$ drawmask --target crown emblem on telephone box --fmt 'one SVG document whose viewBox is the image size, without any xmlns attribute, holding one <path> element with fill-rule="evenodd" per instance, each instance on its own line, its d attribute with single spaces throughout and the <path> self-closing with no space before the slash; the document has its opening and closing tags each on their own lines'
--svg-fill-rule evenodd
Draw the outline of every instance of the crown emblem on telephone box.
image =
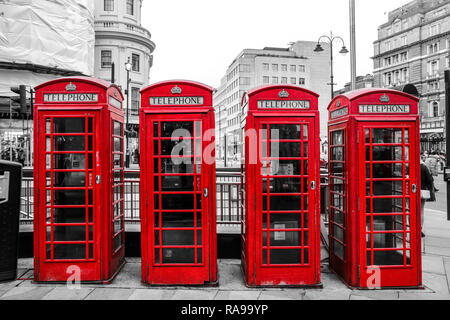
<svg viewBox="0 0 450 320">
<path fill-rule="evenodd" d="M 384 95 L 380 97 L 380 102 L 384 103 L 388 103 L 390 100 L 390 99 L 385 93 Z"/>
<path fill-rule="evenodd" d="M 77 89 L 77 88 L 71 81 L 66 87 L 66 91 L 76 91 Z"/>
<path fill-rule="evenodd" d="M 289 93 L 283 89 L 279 94 L 279 97 L 282 98 L 287 98 L 289 97 Z"/>
<path fill-rule="evenodd" d="M 172 88 L 171 91 L 172 94 L 180 94 L 182 93 L 182 89 L 180 87 L 176 86 Z"/>
</svg>

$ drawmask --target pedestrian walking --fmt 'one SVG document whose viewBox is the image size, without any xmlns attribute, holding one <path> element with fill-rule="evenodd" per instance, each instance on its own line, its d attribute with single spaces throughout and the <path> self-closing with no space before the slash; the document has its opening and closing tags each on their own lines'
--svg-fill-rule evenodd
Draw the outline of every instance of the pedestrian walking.
<svg viewBox="0 0 450 320">
<path fill-rule="evenodd" d="M 433 177 L 427 167 L 423 161 L 421 161 L 421 218 L 422 234 L 421 232 L 422 237 L 426 237 L 423 231 L 424 219 L 425 209 L 425 205 L 427 201 L 436 201 L 434 189 L 434 181 Z"/>
<path fill-rule="evenodd" d="M 428 157 L 425 161 L 425 165 L 426 165 L 431 175 L 434 177 L 438 176 L 439 170 L 439 164 L 440 158 L 437 152 L 433 151 Z M 438 191 L 440 190 L 434 187 L 434 191 Z"/>
</svg>

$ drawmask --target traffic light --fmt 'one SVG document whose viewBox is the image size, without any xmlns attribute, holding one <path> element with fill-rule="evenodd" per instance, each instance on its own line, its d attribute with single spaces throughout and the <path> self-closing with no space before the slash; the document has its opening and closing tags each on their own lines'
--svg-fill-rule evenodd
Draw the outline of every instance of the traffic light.
<svg viewBox="0 0 450 320">
<path fill-rule="evenodd" d="M 12 96 L 11 99 L 14 102 L 20 106 L 12 106 L 12 109 L 16 111 L 21 114 L 27 114 L 28 112 L 27 104 L 26 87 L 25 85 L 19 85 L 19 87 L 11 87 L 10 90 L 15 93 L 20 95 L 18 96 Z"/>
</svg>

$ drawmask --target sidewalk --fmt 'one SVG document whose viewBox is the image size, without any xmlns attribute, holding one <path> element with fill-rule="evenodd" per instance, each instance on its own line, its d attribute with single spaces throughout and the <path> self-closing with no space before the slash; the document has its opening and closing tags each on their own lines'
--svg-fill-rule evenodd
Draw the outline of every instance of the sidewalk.
<svg viewBox="0 0 450 320">
<path fill-rule="evenodd" d="M 328 268 L 326 264 L 322 264 L 322 275 L 323 289 L 250 289 L 245 286 L 240 268 L 240 260 L 219 260 L 219 286 L 210 288 L 168 287 L 152 288 L 141 284 L 141 273 L 140 258 L 127 258 L 127 263 L 113 282 L 108 285 L 81 285 L 81 289 L 71 289 L 63 285 L 33 284 L 28 278 L 32 277 L 33 259 L 19 259 L 19 278 L 28 280 L 18 280 L 0 284 L 0 300 L 68 300 L 128 300 L 276 300 L 366 300 L 370 299 L 379 300 L 450 300 L 450 222 L 446 220 L 446 212 L 427 209 L 424 229 L 425 235 L 423 246 L 423 278 L 424 290 L 351 290 L 333 273 Z"/>
</svg>

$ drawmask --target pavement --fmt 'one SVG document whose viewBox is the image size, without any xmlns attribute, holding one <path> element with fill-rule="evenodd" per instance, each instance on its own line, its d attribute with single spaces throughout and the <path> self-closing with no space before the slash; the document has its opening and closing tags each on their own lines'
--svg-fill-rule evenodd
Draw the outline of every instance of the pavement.
<svg viewBox="0 0 450 320">
<path fill-rule="evenodd" d="M 38 284 L 32 283 L 33 265 L 33 259 L 19 259 L 17 280 L 0 284 L 0 300 L 235 300 L 239 301 L 244 300 L 450 300 L 450 224 L 444 211 L 432 209 L 426 209 L 424 232 L 426 236 L 422 244 L 423 282 L 425 288 L 421 290 L 412 289 L 404 290 L 353 290 L 347 287 L 335 274 L 330 271 L 326 262 L 327 253 L 322 249 L 322 268 L 321 276 L 323 285 L 323 289 L 283 288 L 246 288 L 240 268 L 240 260 L 218 260 L 219 276 L 219 287 L 150 287 L 141 283 L 141 271 L 140 258 L 127 258 L 127 263 L 111 284 L 83 284 L 78 288 L 68 287 L 64 284 Z"/>
</svg>

